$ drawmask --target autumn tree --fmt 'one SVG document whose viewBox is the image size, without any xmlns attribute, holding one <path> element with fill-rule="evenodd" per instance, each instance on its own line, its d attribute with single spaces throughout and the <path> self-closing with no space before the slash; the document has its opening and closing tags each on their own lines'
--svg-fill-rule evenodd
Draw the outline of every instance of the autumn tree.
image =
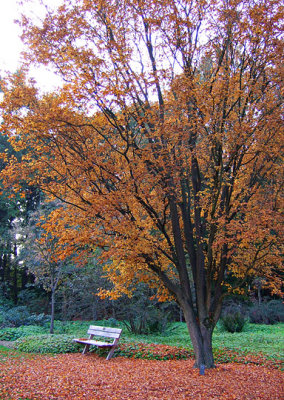
<svg viewBox="0 0 284 400">
<path fill-rule="evenodd" d="M 220 315 L 223 298 L 229 293 L 241 291 L 248 275 L 266 277 L 275 293 L 280 288 L 275 271 L 280 268 L 280 255 L 281 146 L 283 142 L 281 111 L 283 42 L 280 37 L 282 10 L 277 0 L 225 0 L 215 1 L 157 0 L 141 1 L 69 0 L 55 11 L 48 11 L 43 21 L 35 23 L 26 17 L 22 19 L 23 39 L 29 48 L 25 63 L 51 65 L 63 79 L 64 85 L 54 93 L 40 95 L 33 82 L 26 82 L 24 76 L 13 76 L 2 85 L 5 95 L 2 105 L 5 127 L 15 148 L 27 150 L 20 164 L 14 158 L 1 176 L 7 182 L 24 179 L 41 186 L 45 192 L 64 201 L 67 207 L 50 215 L 48 230 L 57 234 L 67 253 L 101 247 L 105 270 L 115 287 L 112 293 L 102 291 L 102 295 L 128 293 L 134 282 L 143 282 L 158 289 L 160 299 L 173 298 L 183 310 L 196 357 L 196 366 L 213 367 L 212 334 Z"/>
<path fill-rule="evenodd" d="M 23 229 L 18 230 L 19 240 L 23 243 L 19 258 L 23 262 L 23 266 L 28 269 L 29 273 L 33 275 L 35 279 L 35 283 L 42 286 L 48 292 L 50 292 L 51 304 L 50 333 L 54 333 L 54 326 L 56 295 L 59 288 L 64 282 L 68 273 L 71 263 L 70 259 L 62 258 L 58 257 L 62 247 L 58 242 L 57 237 L 45 229 L 45 221 L 48 215 L 48 210 L 55 209 L 58 213 L 58 208 L 54 204 L 48 204 L 32 214 L 28 224 Z"/>
</svg>

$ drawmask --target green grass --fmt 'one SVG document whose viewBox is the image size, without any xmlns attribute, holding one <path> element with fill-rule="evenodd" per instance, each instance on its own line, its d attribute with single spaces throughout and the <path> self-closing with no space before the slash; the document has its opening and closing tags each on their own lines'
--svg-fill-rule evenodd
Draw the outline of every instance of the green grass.
<svg viewBox="0 0 284 400">
<path fill-rule="evenodd" d="M 213 337 L 213 346 L 217 348 L 228 348 L 232 350 L 239 350 L 243 352 L 262 353 L 273 358 L 284 359 L 284 324 L 268 325 L 247 324 L 242 333 L 233 333 L 223 332 L 217 329 Z"/>
<path fill-rule="evenodd" d="M 268 325 L 247 324 L 242 333 L 233 333 L 225 332 L 222 328 L 218 327 L 215 329 L 213 337 L 213 348 L 228 348 L 232 350 L 242 350 L 246 352 L 258 353 L 262 352 L 263 354 L 280 357 L 284 358 L 284 324 Z M 124 329 L 121 341 L 130 341 L 134 340 L 137 342 L 162 344 L 180 347 L 192 348 L 187 328 L 185 323 L 173 323 L 167 331 L 163 334 L 139 335 L 130 334 L 126 329 Z"/>
<path fill-rule="evenodd" d="M 284 324 L 268 325 L 247 324 L 242 333 L 230 333 L 226 332 L 219 326 L 215 329 L 213 337 L 213 347 L 215 350 L 228 349 L 241 353 L 251 353 L 256 354 L 261 353 L 270 358 L 284 359 Z M 192 348 L 186 325 L 185 323 L 172 323 L 164 334 L 139 335 L 130 334 L 124 326 L 121 340 L 122 343 L 128 343 L 132 342 L 141 343 L 152 343 L 185 348 L 190 350 Z M 55 334 L 61 334 L 70 335 L 74 337 L 86 337 L 88 326 L 92 324 L 108 325 L 108 321 L 95 321 L 97 322 L 83 321 L 65 322 L 55 321 Z M 1 347 L 0 355 L 10 350 Z M 25 329 L 29 330 L 32 328 L 22 327 L 21 328 L 25 337 Z M 47 327 L 45 333 L 49 333 Z"/>
<path fill-rule="evenodd" d="M 213 348 L 218 349 L 227 348 L 231 350 L 255 353 L 262 353 L 273 358 L 284 359 L 284 324 L 268 325 L 247 324 L 242 332 L 238 333 L 233 333 L 225 332 L 221 327 L 216 327 L 213 336 Z M 126 332 L 122 333 L 125 339 L 134 339 L 139 342 L 163 344 L 180 347 L 192 348 L 186 325 L 185 323 L 176 323 L 171 325 L 172 331 L 165 332 L 165 334 L 140 336 L 130 335 Z"/>
</svg>

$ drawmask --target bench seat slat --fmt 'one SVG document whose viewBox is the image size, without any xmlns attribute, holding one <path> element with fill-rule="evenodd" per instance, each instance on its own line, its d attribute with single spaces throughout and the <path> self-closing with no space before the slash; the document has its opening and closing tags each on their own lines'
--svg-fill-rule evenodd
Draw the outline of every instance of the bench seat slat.
<svg viewBox="0 0 284 400">
<path fill-rule="evenodd" d="M 73 341 L 84 344 L 95 345 L 99 347 L 112 347 L 113 345 L 113 343 L 112 343 L 97 341 L 89 339 L 84 340 L 78 339 L 73 339 Z"/>
</svg>

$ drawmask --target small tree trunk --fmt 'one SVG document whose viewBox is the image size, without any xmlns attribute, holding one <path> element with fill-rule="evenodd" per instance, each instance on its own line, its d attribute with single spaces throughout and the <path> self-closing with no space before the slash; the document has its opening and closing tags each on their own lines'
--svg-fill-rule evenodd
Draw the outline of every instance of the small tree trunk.
<svg viewBox="0 0 284 400">
<path fill-rule="evenodd" d="M 258 298 L 258 304 L 260 307 L 262 299 L 261 296 L 261 284 L 259 284 L 257 288 Z"/>
<path fill-rule="evenodd" d="M 16 266 L 14 266 L 13 277 L 12 291 L 13 295 L 13 301 L 16 306 L 18 302 L 18 271 Z"/>
<path fill-rule="evenodd" d="M 63 297 L 61 310 L 61 314 L 64 321 L 68 320 L 67 319 L 67 299 L 66 292 L 67 291 L 63 290 Z"/>
<path fill-rule="evenodd" d="M 21 273 L 21 290 L 24 290 L 26 288 L 28 281 L 28 275 L 27 270 L 26 268 L 22 268 Z"/>
<path fill-rule="evenodd" d="M 50 334 L 53 334 L 54 332 L 54 322 L 55 306 L 55 289 L 52 289 L 51 294 L 51 315 L 50 330 Z"/>
<path fill-rule="evenodd" d="M 203 365 L 207 368 L 215 368 L 214 359 L 212 347 L 212 340 L 213 328 L 200 324 L 193 318 L 193 313 L 190 309 L 188 304 L 183 309 L 185 319 L 191 340 L 195 356 L 195 362 L 194 367 L 199 368 Z"/>
<path fill-rule="evenodd" d="M 1 282 L 4 282 L 5 272 L 3 260 L 4 258 L 2 253 L 0 256 L 0 274 Z"/>
<path fill-rule="evenodd" d="M 179 310 L 179 322 L 183 322 L 183 312 L 181 307 Z"/>
</svg>

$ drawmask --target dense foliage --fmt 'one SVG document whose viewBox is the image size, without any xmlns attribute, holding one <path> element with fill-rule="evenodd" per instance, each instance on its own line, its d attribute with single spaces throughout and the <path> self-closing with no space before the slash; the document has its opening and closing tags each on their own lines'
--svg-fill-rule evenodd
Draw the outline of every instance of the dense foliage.
<svg viewBox="0 0 284 400">
<path fill-rule="evenodd" d="M 39 335 L 24 337 L 18 339 L 15 344 L 16 348 L 21 351 L 29 353 L 62 353 L 79 352 L 79 345 L 71 340 L 75 337 L 74 336 L 62 334 L 60 335 Z"/>
<path fill-rule="evenodd" d="M 221 319 L 221 321 L 226 331 L 233 333 L 236 332 L 241 332 L 246 322 L 246 317 L 243 315 L 238 311 L 234 311 L 233 313 L 223 315 Z"/>
</svg>

